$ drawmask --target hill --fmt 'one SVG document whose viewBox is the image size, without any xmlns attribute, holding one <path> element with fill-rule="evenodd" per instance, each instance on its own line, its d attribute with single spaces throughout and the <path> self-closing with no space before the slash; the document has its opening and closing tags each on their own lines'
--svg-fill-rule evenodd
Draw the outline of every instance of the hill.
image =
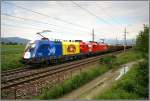
<svg viewBox="0 0 150 101">
<path fill-rule="evenodd" d="M 23 44 L 27 44 L 30 40 L 18 37 L 4 37 L 6 38 L 1 38 L 1 42 L 6 43 L 10 43 L 10 42 L 14 43 Z"/>
<path fill-rule="evenodd" d="M 104 42 L 111 45 L 122 44 L 123 45 L 124 44 L 124 40 L 120 40 L 112 39 L 106 39 Z M 135 40 L 131 39 L 127 39 L 126 41 L 128 46 L 129 45 L 135 44 Z"/>
</svg>

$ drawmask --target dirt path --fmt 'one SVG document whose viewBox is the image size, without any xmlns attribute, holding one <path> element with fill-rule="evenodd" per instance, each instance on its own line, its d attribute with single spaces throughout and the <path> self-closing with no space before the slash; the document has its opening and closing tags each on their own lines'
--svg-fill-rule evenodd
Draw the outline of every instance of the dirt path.
<svg viewBox="0 0 150 101">
<path fill-rule="evenodd" d="M 110 70 L 104 74 L 100 76 L 88 83 L 77 89 L 66 95 L 59 99 L 89 99 L 89 100 L 91 99 L 98 94 L 99 94 L 110 88 L 112 86 L 112 82 L 113 83 L 121 78 L 121 76 L 125 74 L 133 65 L 142 60 L 138 60 L 140 61 L 136 61 L 125 64 L 121 66 L 122 67 L 118 69 L 114 69 Z"/>
</svg>

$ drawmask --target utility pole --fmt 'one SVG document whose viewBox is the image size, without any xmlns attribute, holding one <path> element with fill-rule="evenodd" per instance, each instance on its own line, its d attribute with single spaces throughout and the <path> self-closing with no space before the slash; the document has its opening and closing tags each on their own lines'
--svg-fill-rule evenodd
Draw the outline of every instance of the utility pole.
<svg viewBox="0 0 150 101">
<path fill-rule="evenodd" d="M 116 45 L 118 45 L 118 40 L 116 35 Z"/>
<path fill-rule="evenodd" d="M 127 32 L 125 27 L 124 38 L 124 51 L 125 53 L 127 43 L 126 40 L 126 34 L 129 32 Z"/>
<path fill-rule="evenodd" d="M 92 40 L 94 43 L 94 27 L 92 30 Z"/>
</svg>

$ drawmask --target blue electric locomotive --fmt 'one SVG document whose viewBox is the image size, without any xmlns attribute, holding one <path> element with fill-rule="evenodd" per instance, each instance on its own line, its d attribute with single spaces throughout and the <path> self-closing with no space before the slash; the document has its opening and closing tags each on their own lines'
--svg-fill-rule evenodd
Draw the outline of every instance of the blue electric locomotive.
<svg viewBox="0 0 150 101">
<path fill-rule="evenodd" d="M 24 55 L 23 58 L 24 63 L 31 64 L 35 64 L 35 63 L 37 64 L 45 62 L 49 64 L 51 63 L 49 62 L 53 62 L 61 58 L 62 54 L 62 43 L 59 41 L 51 41 L 47 39 L 44 38 L 41 40 L 30 41 L 27 45 L 25 49 Z M 52 60 L 54 61 L 51 61 Z"/>
</svg>

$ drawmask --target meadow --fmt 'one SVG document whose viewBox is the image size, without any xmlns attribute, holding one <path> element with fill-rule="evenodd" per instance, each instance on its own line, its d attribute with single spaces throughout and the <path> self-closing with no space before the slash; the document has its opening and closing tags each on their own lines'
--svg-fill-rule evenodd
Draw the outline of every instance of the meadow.
<svg viewBox="0 0 150 101">
<path fill-rule="evenodd" d="M 26 45 L 1 45 L 1 71 L 4 71 L 17 68 L 20 68 L 24 66 L 21 62 L 18 61 L 21 60 L 25 46 Z"/>
</svg>

